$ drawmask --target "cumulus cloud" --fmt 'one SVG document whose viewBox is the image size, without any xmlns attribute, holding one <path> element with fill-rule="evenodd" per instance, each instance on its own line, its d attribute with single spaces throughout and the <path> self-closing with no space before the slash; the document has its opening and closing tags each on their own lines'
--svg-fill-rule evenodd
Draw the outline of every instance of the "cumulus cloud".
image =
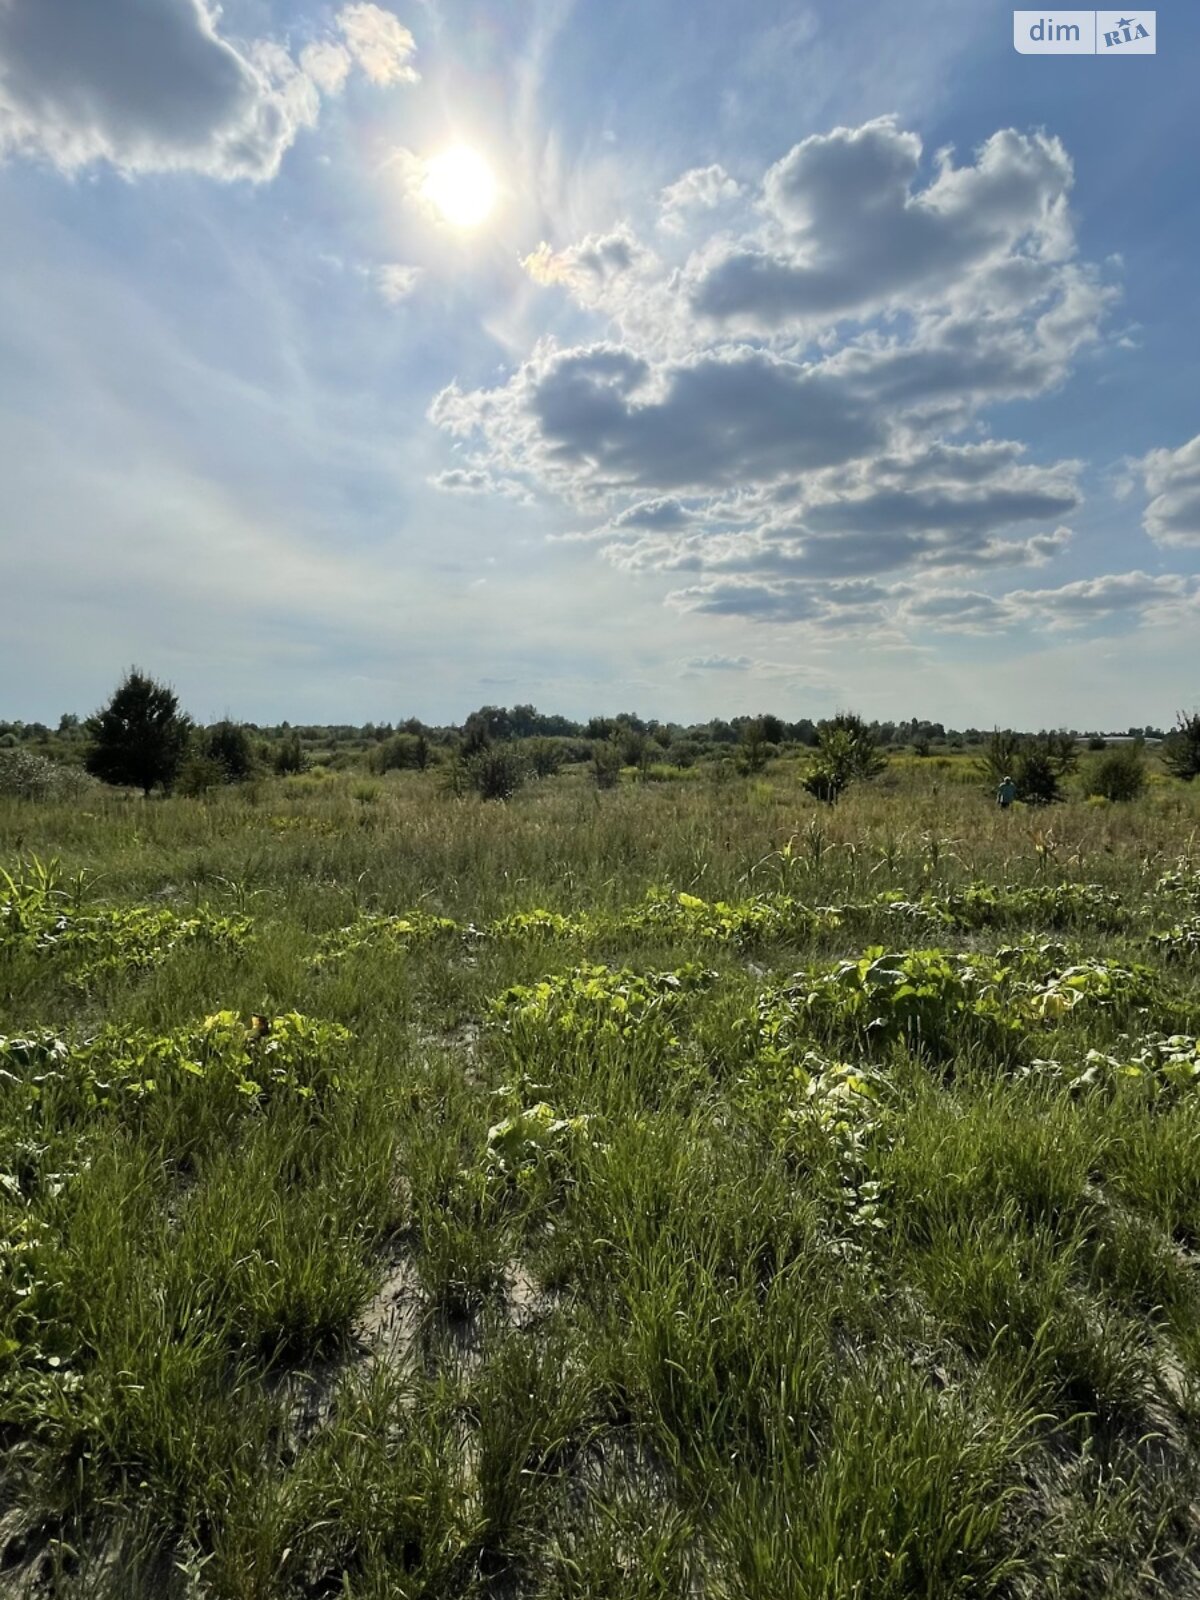
<svg viewBox="0 0 1200 1600">
<path fill-rule="evenodd" d="M 738 199 L 742 193 L 741 187 L 718 163 L 709 166 L 691 169 L 661 192 L 659 226 L 670 232 L 681 232 L 688 225 L 689 213 L 711 211 L 724 203 Z"/>
<path fill-rule="evenodd" d="M 354 62 L 377 81 L 409 81 L 411 69 L 401 70 L 397 29 L 411 56 L 412 38 L 393 16 L 372 5 L 351 5 L 336 18 L 347 43 L 317 39 L 305 47 L 298 62 L 280 45 L 266 40 L 239 46 L 217 34 L 217 12 L 201 0 L 148 4 L 141 0 L 0 0 L 0 154 L 45 158 L 67 174 L 102 160 L 126 174 L 189 170 L 222 179 L 271 179 L 298 132 L 318 121 L 321 94 L 339 93 Z"/>
<path fill-rule="evenodd" d="M 1058 139 L 1001 129 L 961 164 L 943 151 L 923 176 L 921 139 L 889 118 L 805 140 L 763 174 L 755 206 L 738 210 L 741 231 L 723 232 L 692 249 L 669 229 L 651 251 L 625 222 L 559 250 L 543 244 L 524 263 L 534 282 L 556 285 L 601 324 L 592 343 L 539 342 L 502 383 L 469 391 L 453 383 L 433 400 L 429 416 L 498 474 L 534 483 L 591 514 L 591 527 L 559 537 L 594 544 L 604 560 L 626 573 L 694 574 L 693 586 L 667 597 L 677 609 L 847 631 L 895 624 L 993 626 L 1005 619 L 970 584 L 987 574 L 1046 566 L 1064 553 L 1081 500 L 1079 461 L 1030 462 L 1021 442 L 987 437 L 988 408 L 1054 390 L 1100 339 L 1117 290 L 1101 269 L 1077 258 L 1068 202 L 1072 163 Z M 666 208 L 704 217 L 738 194 L 722 167 L 694 169 L 663 194 Z M 942 612 L 903 602 L 932 580 L 966 578 Z M 846 585 L 881 579 L 888 591 L 847 598 Z"/>
<path fill-rule="evenodd" d="M 611 525 L 614 530 L 628 529 L 652 529 L 662 531 L 676 530 L 687 526 L 695 520 L 696 513 L 674 498 L 664 498 L 643 502 L 639 502 L 627 508 L 616 517 Z"/>
<path fill-rule="evenodd" d="M 601 284 L 633 270 L 636 266 L 654 261 L 652 255 L 641 245 L 626 224 L 608 233 L 590 235 L 572 247 L 556 252 L 544 241 L 522 263 L 528 274 L 541 284 L 564 283 L 586 293 L 589 283 Z"/>
<path fill-rule="evenodd" d="M 828 693 L 831 687 L 824 675 L 813 670 L 811 665 L 765 659 L 743 655 L 713 654 L 688 658 L 680 664 L 679 677 L 694 679 L 710 674 L 739 676 L 746 675 L 779 683 L 784 682 L 794 686 L 802 684 L 809 689 Z"/>
<path fill-rule="evenodd" d="M 1176 611 L 1196 598 L 1200 579 L 1180 574 L 1150 575 L 1140 570 L 1124 573 L 1103 575 L 1075 581 L 1052 589 L 1011 591 L 1005 598 L 1017 613 L 1038 615 L 1057 626 L 1074 626 L 1124 613 L 1149 620 Z"/>
<path fill-rule="evenodd" d="M 966 272 L 1010 256 L 1018 245 L 1027 244 L 1035 259 L 1055 258 L 1069 248 L 1065 214 L 1073 168 L 1059 140 L 1002 129 L 986 142 L 971 165 L 956 168 L 947 152 L 940 155 L 938 176 L 923 189 L 914 191 L 922 150 L 920 138 L 885 117 L 855 129 L 841 128 L 805 139 L 764 174 L 764 205 L 774 229 L 762 244 L 734 244 L 703 265 L 691 293 L 696 310 L 707 316 L 773 328 L 793 318 L 827 318 L 862 313 L 887 305 L 900 295 L 922 301 L 954 285 Z"/>
<path fill-rule="evenodd" d="M 886 585 L 870 580 L 823 582 L 800 576 L 788 577 L 730 573 L 670 593 L 667 603 L 681 611 L 769 624 L 803 624 L 829 632 L 872 632 L 877 635 L 898 625 L 907 631 L 971 634 L 987 634 L 1023 628 L 1060 631 L 1107 623 L 1116 617 L 1135 625 L 1174 621 L 1200 607 L 1200 579 L 1174 574 L 1154 576 L 1135 571 L 1098 576 L 1044 589 L 1017 589 L 996 595 L 975 589 L 923 587 L 902 583 Z"/>
<path fill-rule="evenodd" d="M 996 631 L 1011 626 L 1015 619 L 1011 607 L 1003 600 L 975 590 L 947 589 L 929 591 L 906 599 L 900 609 L 901 618 L 906 622 L 929 626 L 946 632 L 982 633 Z"/>
<path fill-rule="evenodd" d="M 538 352 L 503 390 L 466 395 L 453 385 L 436 398 L 429 414 L 434 422 L 456 434 L 482 433 L 496 457 L 537 473 L 562 490 L 585 495 L 621 488 L 716 489 L 746 481 L 763 481 L 848 460 L 883 445 L 884 422 L 844 386 L 828 381 L 822 370 L 750 348 L 703 352 L 691 360 L 654 367 L 627 347 L 599 343 L 589 347 Z"/>
<path fill-rule="evenodd" d="M 409 297 L 415 289 L 421 277 L 421 269 L 415 266 L 397 263 L 380 265 L 374 272 L 374 281 L 381 297 L 388 305 L 396 305 Z"/>
<path fill-rule="evenodd" d="M 432 486 L 444 492 L 468 495 L 494 495 L 529 503 L 532 499 L 526 487 L 515 480 L 497 477 L 485 467 L 465 466 L 446 470 L 428 479 Z"/>
<path fill-rule="evenodd" d="M 300 53 L 300 66 L 321 92 L 330 95 L 340 94 L 349 76 L 353 62 L 349 51 L 342 44 L 329 40 L 321 40 L 305 46 Z"/>
<path fill-rule="evenodd" d="M 870 582 L 816 584 L 797 579 L 780 579 L 766 583 L 751 577 L 727 576 L 668 594 L 667 602 L 677 610 L 714 616 L 735 617 L 759 623 L 808 623 L 825 629 L 844 631 L 868 628 L 884 623 L 887 615 L 886 603 L 893 591 Z"/>
<path fill-rule="evenodd" d="M 671 313 L 670 297 L 664 296 L 662 280 L 663 264 L 655 253 L 642 243 L 625 222 L 607 232 L 591 234 L 569 247 L 557 251 L 544 241 L 521 261 L 525 271 L 536 284 L 562 287 L 579 306 L 612 319 L 626 327 L 662 328 Z"/>
<path fill-rule="evenodd" d="M 1078 580 L 1052 588 L 1013 590 L 999 596 L 963 589 L 930 589 L 903 599 L 899 609 L 900 620 L 947 632 L 984 633 L 1026 627 L 1057 630 L 1074 629 L 1120 617 L 1136 624 L 1171 620 L 1181 615 L 1185 606 L 1197 604 L 1200 580 L 1177 574 L 1154 575 L 1133 571 Z"/>
<path fill-rule="evenodd" d="M 1200 546 L 1200 434 L 1187 443 L 1175 450 L 1161 449 L 1150 452 L 1141 463 L 1147 493 L 1152 497 L 1146 511 L 1143 526 L 1154 541 L 1165 546 Z"/>
<path fill-rule="evenodd" d="M 394 14 L 374 4 L 363 1 L 345 6 L 337 15 L 336 24 L 352 57 L 371 82 L 381 85 L 418 82 L 419 74 L 411 64 L 416 48 L 413 36 Z"/>
</svg>

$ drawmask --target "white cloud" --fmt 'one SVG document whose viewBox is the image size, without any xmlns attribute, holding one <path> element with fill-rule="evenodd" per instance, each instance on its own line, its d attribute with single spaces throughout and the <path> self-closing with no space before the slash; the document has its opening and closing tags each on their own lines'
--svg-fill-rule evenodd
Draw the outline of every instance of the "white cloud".
<svg viewBox="0 0 1200 1600">
<path fill-rule="evenodd" d="M 524 264 L 536 282 L 555 285 L 604 325 L 600 337 L 568 346 L 543 338 L 505 381 L 486 389 L 445 388 L 428 414 L 492 473 L 533 483 L 592 514 L 592 525 L 558 538 L 595 545 L 606 563 L 629 574 L 694 574 L 692 584 L 665 597 L 676 610 L 846 632 L 908 626 L 978 630 L 1010 625 L 1016 604 L 1049 622 L 1085 611 L 1088 598 L 1067 588 L 990 597 L 968 583 L 1004 569 L 1042 568 L 1064 554 L 1081 501 L 1079 461 L 1030 462 L 1019 441 L 988 438 L 982 424 L 989 406 L 1047 394 L 1070 376 L 1082 353 L 1099 341 L 1117 291 L 1099 268 L 1076 258 L 1070 209 L 1071 161 L 1059 140 L 1000 129 L 962 166 L 942 151 L 923 182 L 921 140 L 889 118 L 805 140 L 763 174 L 753 230 L 716 235 L 675 266 L 644 245 L 626 222 L 557 251 L 544 243 Z M 1169 461 L 1148 457 L 1147 481 L 1176 534 L 1192 514 L 1185 492 L 1192 467 L 1191 445 Z M 735 196 L 722 167 L 695 169 L 664 193 L 668 207 L 700 212 Z M 1110 618 L 1125 610 L 1116 574 L 1107 607 L 1093 602 L 1090 614 Z M 929 588 L 956 575 L 969 580 L 963 589 Z"/>
<path fill-rule="evenodd" d="M 300 64 L 304 71 L 323 93 L 333 96 L 339 94 L 343 90 L 353 64 L 353 58 L 345 47 L 331 40 L 324 40 L 305 45 L 300 54 Z"/>
<path fill-rule="evenodd" d="M 698 353 L 690 360 L 655 367 L 626 346 L 601 344 L 562 351 L 548 347 L 536 353 L 502 390 L 465 394 L 454 385 L 437 396 L 429 414 L 437 424 L 461 436 L 480 431 L 499 460 L 533 471 L 558 488 L 584 496 L 619 489 L 718 489 L 749 481 L 770 482 L 794 473 L 841 463 L 881 447 L 886 436 L 883 420 L 847 386 L 829 378 L 822 369 L 747 347 Z"/>
<path fill-rule="evenodd" d="M 977 591 L 954 589 L 932 589 L 906 599 L 899 610 L 903 621 L 933 628 L 944 632 L 983 633 L 1001 630 L 1012 625 L 1015 619 L 1011 607 L 1002 599 Z"/>
<path fill-rule="evenodd" d="M 564 283 L 586 294 L 590 285 L 607 282 L 640 266 L 654 264 L 654 257 L 638 241 L 628 226 L 624 224 L 606 234 L 593 234 L 568 249 L 556 253 L 545 241 L 521 263 L 535 281 L 543 284 Z"/>
<path fill-rule="evenodd" d="M 411 64 L 416 48 L 413 35 L 394 14 L 366 0 L 341 8 L 335 20 L 351 54 L 370 81 L 380 85 L 418 82 L 419 74 Z"/>
<path fill-rule="evenodd" d="M 705 167 L 691 169 L 662 191 L 659 226 L 669 232 L 682 232 L 688 225 L 691 213 L 712 211 L 721 205 L 738 199 L 742 193 L 741 186 L 717 163 Z"/>
<path fill-rule="evenodd" d="M 902 620 L 943 631 L 975 633 L 991 632 L 1024 626 L 1057 631 L 1075 629 L 1123 615 L 1137 625 L 1176 621 L 1188 605 L 1195 605 L 1200 591 L 1200 580 L 1176 574 L 1154 575 L 1133 571 L 1078 580 L 1054 588 L 1014 590 L 1000 596 L 960 589 L 929 589 L 904 599 L 898 611 Z"/>
<path fill-rule="evenodd" d="M 1019 614 L 1037 614 L 1057 628 L 1076 626 L 1124 613 L 1142 621 L 1163 620 L 1178 613 L 1183 606 L 1195 602 L 1200 586 L 1200 579 L 1179 574 L 1150 575 L 1141 570 L 1117 574 L 1106 574 L 1075 581 L 1053 589 L 1013 591 L 1004 598 Z"/>
<path fill-rule="evenodd" d="M 1150 452 L 1140 463 L 1147 493 L 1152 497 L 1145 514 L 1143 526 L 1151 538 L 1163 546 L 1200 546 L 1200 434 L 1176 450 L 1161 449 Z"/>
<path fill-rule="evenodd" d="M 488 469 L 470 465 L 446 470 L 428 479 L 432 486 L 444 492 L 456 494 L 498 496 L 514 500 L 524 504 L 532 504 L 532 497 L 526 487 L 513 479 L 496 477 Z"/>
<path fill-rule="evenodd" d="M 44 158 L 67 174 L 103 160 L 127 175 L 190 170 L 223 180 L 272 178 L 298 132 L 317 123 L 321 94 L 339 93 L 354 60 L 376 82 L 412 81 L 412 37 L 393 16 L 372 5 L 351 5 L 336 18 L 347 46 L 326 39 L 309 42 L 297 62 L 282 46 L 266 39 L 239 46 L 217 33 L 218 12 L 203 0 L 104 0 L 0 0 L 0 155 Z"/>
<path fill-rule="evenodd" d="M 734 242 L 699 264 L 691 299 L 698 312 L 720 321 L 773 329 L 796 319 L 862 315 L 886 306 L 899 296 L 918 304 L 953 287 L 965 272 L 1010 260 L 1019 246 L 1032 269 L 1071 252 L 1065 200 L 1072 180 L 1072 166 L 1059 140 L 1002 129 L 985 142 L 973 165 L 955 168 L 948 153 L 940 154 L 937 178 L 923 189 L 914 190 L 922 151 L 920 138 L 885 117 L 856 129 L 842 128 L 804 140 L 765 173 L 762 197 L 769 224 L 762 240 Z"/>
<path fill-rule="evenodd" d="M 388 305 L 397 305 L 409 297 L 415 289 L 422 275 L 421 269 L 416 266 L 390 262 L 375 269 L 374 280 L 380 296 Z"/>
<path fill-rule="evenodd" d="M 800 623 L 832 633 L 872 631 L 876 636 L 898 624 L 906 630 L 980 634 L 1024 628 L 1059 631 L 1083 628 L 1121 617 L 1136 626 L 1172 623 L 1200 608 L 1200 579 L 1174 574 L 1153 576 L 1139 571 L 1102 575 L 1040 590 L 1019 589 L 996 595 L 977 590 L 878 583 L 870 579 L 818 583 L 801 577 L 734 572 L 670 593 L 668 603 L 679 611 L 771 624 Z"/>
<path fill-rule="evenodd" d="M 684 664 L 687 669 L 693 671 L 744 672 L 750 671 L 754 666 L 754 660 L 747 656 L 710 655 L 710 656 L 689 658 Z"/>
<path fill-rule="evenodd" d="M 520 263 L 535 284 L 563 287 L 578 305 L 614 319 L 619 325 L 645 329 L 652 338 L 655 328 L 660 334 L 673 309 L 663 298 L 663 262 L 637 238 L 626 222 L 606 232 L 590 234 L 572 246 L 556 251 L 545 240 Z"/>
</svg>

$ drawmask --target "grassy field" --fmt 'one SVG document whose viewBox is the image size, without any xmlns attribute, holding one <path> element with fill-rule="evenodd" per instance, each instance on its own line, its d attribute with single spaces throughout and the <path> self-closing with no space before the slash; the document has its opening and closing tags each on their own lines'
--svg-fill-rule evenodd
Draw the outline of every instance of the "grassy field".
<svg viewBox="0 0 1200 1600">
<path fill-rule="evenodd" d="M 1200 790 L 1159 779 L 1137 803 L 998 812 L 961 761 L 911 760 L 829 810 L 809 800 L 787 761 L 752 779 L 695 776 L 598 792 L 575 772 L 532 786 L 508 806 L 448 797 L 434 773 L 276 779 L 198 800 L 91 799 L 0 810 L 0 1307 L 0 1594 L 156 1597 L 753 1597 L 765 1600 L 1200 1595 Z"/>
</svg>

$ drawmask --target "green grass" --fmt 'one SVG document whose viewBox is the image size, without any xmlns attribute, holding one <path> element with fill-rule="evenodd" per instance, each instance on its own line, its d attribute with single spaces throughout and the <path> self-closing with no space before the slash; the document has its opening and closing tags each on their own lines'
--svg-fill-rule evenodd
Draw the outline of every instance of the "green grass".
<svg viewBox="0 0 1200 1600">
<path fill-rule="evenodd" d="M 1187 937 L 1154 938 L 1200 918 L 1200 793 L 1163 780 L 1133 804 L 1000 813 L 976 787 L 967 762 L 912 759 L 829 810 L 810 801 L 787 760 L 758 776 L 594 788 L 570 770 L 501 805 L 452 798 L 432 773 L 275 779 L 201 800 L 133 800 L 107 792 L 0 808 L 0 1498 L 0 1593 L 301 1600 L 312 1597 L 796 1597 L 1146 1596 L 1200 1592 L 1195 1525 L 1200 1464 L 1200 964 Z"/>
</svg>

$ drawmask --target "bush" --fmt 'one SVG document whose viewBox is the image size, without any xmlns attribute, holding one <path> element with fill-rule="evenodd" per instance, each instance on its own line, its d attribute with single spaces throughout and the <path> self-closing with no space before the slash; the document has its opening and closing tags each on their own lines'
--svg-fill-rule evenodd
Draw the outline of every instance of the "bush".
<svg viewBox="0 0 1200 1600">
<path fill-rule="evenodd" d="M 211 790 L 226 785 L 230 780 L 226 769 L 220 761 L 200 750 L 192 750 L 185 759 L 179 769 L 174 786 L 175 793 L 185 798 L 199 798 Z"/>
<path fill-rule="evenodd" d="M 130 670 L 105 708 L 87 720 L 86 728 L 91 742 L 86 759 L 87 770 L 107 783 L 140 787 L 147 796 L 157 783 L 169 790 L 183 761 L 191 731 L 191 719 L 178 711 L 178 700 L 173 691 L 134 669 Z"/>
<path fill-rule="evenodd" d="M 1112 749 L 1094 766 L 1088 787 L 1089 795 L 1102 797 L 1110 801 L 1131 801 L 1139 797 L 1145 788 L 1147 778 L 1145 762 L 1140 747 L 1136 744 Z"/>
<path fill-rule="evenodd" d="M 241 782 L 253 776 L 256 764 L 250 739 L 245 727 L 226 719 L 201 732 L 195 740 L 196 751 L 199 761 L 219 770 L 218 782 Z"/>
<path fill-rule="evenodd" d="M 534 776 L 541 778 L 554 776 L 563 764 L 564 750 L 560 741 L 549 737 L 539 737 L 525 740 L 520 748 L 530 770 Z"/>
<path fill-rule="evenodd" d="M 425 770 L 430 762 L 430 748 L 428 739 L 424 733 L 399 732 L 378 746 L 369 754 L 368 763 L 371 771 L 381 774 L 394 770 Z"/>
<path fill-rule="evenodd" d="M 988 738 L 977 769 L 989 790 L 994 792 L 1005 776 L 1011 776 L 1016 788 L 1016 798 L 1028 805 L 1047 805 L 1064 799 L 1060 781 L 1078 765 L 1078 754 L 1074 739 L 1067 733 L 1052 732 L 1026 738 L 1007 730 L 996 729 Z"/>
<path fill-rule="evenodd" d="M 56 763 L 21 748 L 0 747 L 0 798 L 13 798 L 25 800 L 52 800 L 75 799 L 97 790 L 97 782 L 80 769 Z"/>
<path fill-rule="evenodd" d="M 1189 715 L 1181 712 L 1178 716 L 1176 726 L 1165 740 L 1162 753 L 1164 765 L 1172 775 L 1188 783 L 1200 775 L 1200 711 Z"/>
<path fill-rule="evenodd" d="M 883 772 L 888 764 L 887 758 L 878 746 L 876 735 L 859 716 L 850 712 L 842 712 L 819 725 L 817 754 L 803 782 L 806 790 L 824 803 L 833 804 L 854 780 L 868 781 Z"/>
<path fill-rule="evenodd" d="M 510 745 L 490 745 L 479 750 L 463 762 L 466 785 L 485 800 L 507 800 L 522 787 L 528 777 L 528 768 L 518 751 Z"/>
<path fill-rule="evenodd" d="M 667 749 L 667 759 L 672 766 L 682 770 L 691 769 L 695 764 L 698 757 L 697 747 L 693 742 L 681 738 L 673 741 Z"/>
<path fill-rule="evenodd" d="M 743 725 L 740 732 L 737 759 L 739 769 L 745 776 L 760 772 L 777 752 L 774 744 L 767 738 L 767 720 L 777 724 L 777 720 L 759 717 Z"/>
<path fill-rule="evenodd" d="M 272 764 L 276 773 L 282 776 L 302 773 L 305 769 L 306 761 L 298 733 L 292 733 L 283 740 L 275 751 Z"/>
<path fill-rule="evenodd" d="M 1010 730 L 1001 730 L 997 728 L 988 736 L 976 768 L 986 787 L 991 791 L 996 790 L 1006 776 L 1015 777 L 1018 756 L 1022 743 L 1020 737 Z"/>
<path fill-rule="evenodd" d="M 887 768 L 888 758 L 879 747 L 878 734 L 856 713 L 841 710 L 832 718 L 818 723 L 818 745 L 823 747 L 826 737 L 836 734 L 844 735 L 848 743 L 851 776 L 856 780 L 868 781 L 879 775 Z"/>
<path fill-rule="evenodd" d="M 599 741 L 593 746 L 591 767 L 593 780 L 598 789 L 610 789 L 616 787 L 619 781 L 622 764 L 622 753 L 619 745 L 611 740 Z"/>
<path fill-rule="evenodd" d="M 1040 806 L 1060 802 L 1064 797 L 1060 782 L 1060 775 L 1052 757 L 1045 751 L 1034 747 L 1019 752 L 1012 775 L 1016 788 L 1016 798 L 1028 805 Z"/>
<path fill-rule="evenodd" d="M 616 741 L 622 765 L 635 768 L 641 778 L 645 778 L 657 751 L 656 743 L 645 733 L 637 729 L 629 727 L 623 727 L 618 730 Z"/>
</svg>

